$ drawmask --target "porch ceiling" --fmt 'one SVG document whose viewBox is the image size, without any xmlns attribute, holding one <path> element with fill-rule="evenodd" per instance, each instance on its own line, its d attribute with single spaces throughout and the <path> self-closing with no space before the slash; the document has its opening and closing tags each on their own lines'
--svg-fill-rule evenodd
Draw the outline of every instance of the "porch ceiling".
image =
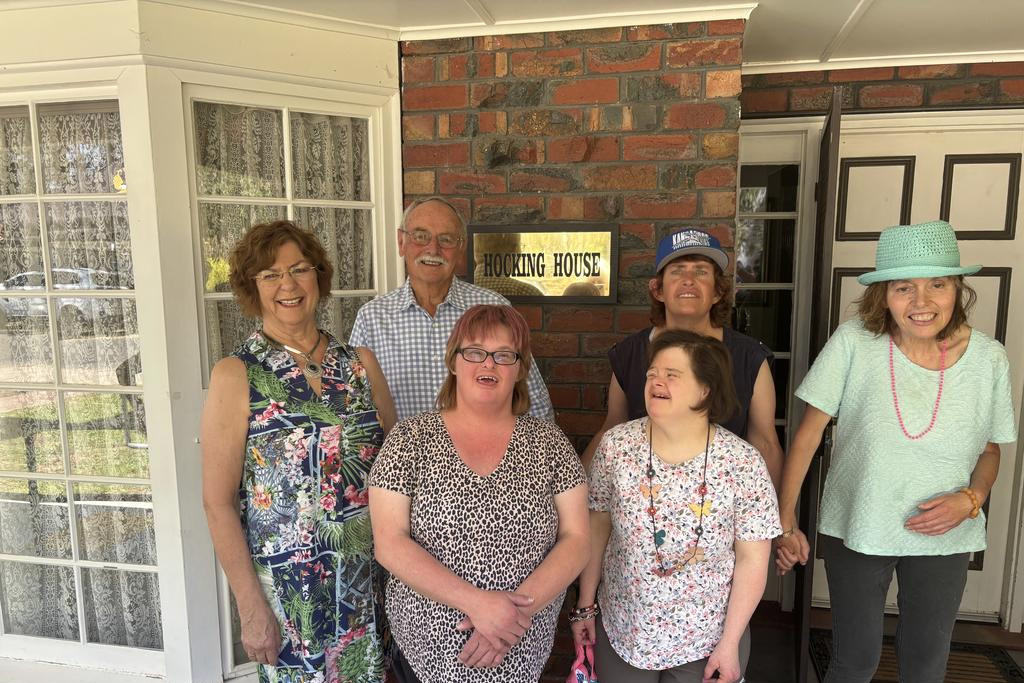
<svg viewBox="0 0 1024 683">
<path fill-rule="evenodd" d="M 291 13 L 305 22 L 318 19 L 356 23 L 405 39 L 436 38 L 600 26 L 660 23 L 749 15 L 744 48 L 744 70 L 748 72 L 862 67 L 874 65 L 1024 60 L 1024 2 L 1017 0 L 755 0 L 744 1 L 672 0 L 564 0 L 332 0 L 215 0 L 214 4 L 239 12 L 266 11 Z M 197 5 L 203 0 L 162 0 Z"/>
</svg>

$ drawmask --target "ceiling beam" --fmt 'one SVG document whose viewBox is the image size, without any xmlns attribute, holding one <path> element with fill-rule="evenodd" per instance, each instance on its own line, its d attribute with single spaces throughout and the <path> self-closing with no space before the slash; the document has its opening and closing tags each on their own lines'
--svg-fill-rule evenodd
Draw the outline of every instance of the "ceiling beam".
<svg viewBox="0 0 1024 683">
<path fill-rule="evenodd" d="M 831 58 L 832 54 L 841 46 L 852 32 L 874 2 L 874 0 L 860 0 L 851 12 L 843 24 L 823 51 L 819 57 L 819 61 L 823 63 L 828 62 Z"/>
</svg>

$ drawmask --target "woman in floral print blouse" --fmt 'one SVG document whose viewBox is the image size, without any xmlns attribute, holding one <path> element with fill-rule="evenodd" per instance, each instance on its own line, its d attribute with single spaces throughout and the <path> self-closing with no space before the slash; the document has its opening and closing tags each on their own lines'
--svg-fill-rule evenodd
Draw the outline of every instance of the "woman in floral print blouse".
<svg viewBox="0 0 1024 683">
<path fill-rule="evenodd" d="M 263 327 L 214 367 L 202 422 L 204 504 L 216 553 L 238 605 L 242 644 L 250 660 L 257 663 L 260 683 L 378 683 L 384 680 L 383 633 L 379 569 L 373 559 L 366 485 L 368 473 L 386 432 L 394 422 L 394 407 L 378 362 L 367 348 L 351 348 L 315 326 L 316 306 L 329 295 L 334 270 L 316 236 L 286 220 L 252 227 L 232 252 L 230 281 L 239 304 L 248 315 L 261 318 Z"/>
<path fill-rule="evenodd" d="M 578 606 L 571 617 L 577 643 L 596 643 L 596 668 L 601 680 L 619 683 L 672 681 L 707 682 L 716 671 L 722 683 L 740 681 L 749 651 L 745 627 L 764 590 L 772 539 L 780 533 L 775 494 L 764 461 L 755 448 L 715 423 L 732 414 L 736 404 L 728 352 L 720 341 L 687 331 L 667 331 L 652 340 L 645 392 L 648 416 L 609 429 L 599 444 L 590 473 L 591 560 L 581 576 Z"/>
</svg>

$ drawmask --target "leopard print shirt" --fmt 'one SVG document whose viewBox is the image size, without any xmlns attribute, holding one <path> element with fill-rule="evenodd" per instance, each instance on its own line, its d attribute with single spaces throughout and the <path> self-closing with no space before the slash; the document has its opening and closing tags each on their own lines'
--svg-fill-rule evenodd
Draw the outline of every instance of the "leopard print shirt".
<svg viewBox="0 0 1024 683">
<path fill-rule="evenodd" d="M 473 585 L 486 590 L 514 591 L 540 564 L 556 542 L 559 521 L 553 497 L 586 482 L 584 472 L 576 452 L 556 424 L 524 415 L 517 418 L 504 458 L 490 475 L 483 477 L 473 472 L 460 458 L 439 413 L 431 411 L 403 420 L 388 435 L 371 471 L 370 486 L 394 491 L 411 498 L 410 529 L 412 538 L 450 570 Z M 456 658 L 470 635 L 455 629 L 464 615 L 457 610 L 423 597 L 392 575 L 386 589 L 386 610 L 396 643 L 421 681 L 440 683 L 526 683 L 538 680 L 552 648 L 558 614 L 565 592 L 532 617 L 534 623 L 497 669 L 475 669 L 464 666 Z"/>
</svg>

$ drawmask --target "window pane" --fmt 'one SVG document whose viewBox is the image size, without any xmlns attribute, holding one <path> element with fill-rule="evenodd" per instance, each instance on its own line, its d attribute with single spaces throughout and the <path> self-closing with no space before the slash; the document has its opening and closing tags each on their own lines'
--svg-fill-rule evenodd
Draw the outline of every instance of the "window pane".
<svg viewBox="0 0 1024 683">
<path fill-rule="evenodd" d="M 741 193 L 739 207 L 740 212 L 753 212 L 796 211 L 799 173 L 799 165 L 744 165 L 741 169 Z"/>
<path fill-rule="evenodd" d="M 119 192 L 126 189 L 124 163 L 119 116 L 116 101 L 41 105 L 38 110 L 44 192 L 52 194 L 83 194 Z"/>
<path fill-rule="evenodd" d="M 232 204 L 214 204 L 200 203 L 199 210 L 200 237 L 202 242 L 204 288 L 206 292 L 230 292 L 228 259 L 231 251 L 242 236 L 252 225 L 280 220 L 286 218 L 286 209 L 282 206 L 267 206 Z"/>
<path fill-rule="evenodd" d="M 42 252 L 38 208 L 35 204 L 17 203 L 13 204 L 0 204 L 0 289 L 9 290 L 42 289 L 45 285 L 42 275 Z"/>
<path fill-rule="evenodd" d="M 771 368 L 776 397 L 776 406 L 775 419 L 785 419 L 788 405 L 789 395 L 788 386 L 789 382 L 790 360 L 776 358 L 772 363 Z"/>
<path fill-rule="evenodd" d="M 317 317 L 318 326 L 334 335 L 340 342 L 347 342 L 358 310 L 361 306 L 374 297 L 333 297 L 318 308 Z"/>
<path fill-rule="evenodd" d="M 285 194 L 283 120 L 282 111 L 242 106 L 202 102 L 195 102 L 194 107 L 197 185 L 200 195 L 271 197 L 283 198 Z"/>
<path fill-rule="evenodd" d="M 158 581 L 156 573 L 146 572 L 91 568 L 82 568 L 84 606 L 86 618 L 86 634 L 89 642 L 153 649 L 163 649 Z"/>
<path fill-rule="evenodd" d="M 365 119 L 296 112 L 290 115 L 294 194 L 296 198 L 369 201 L 370 197 L 370 186 L 367 121 Z"/>
<path fill-rule="evenodd" d="M 73 570 L 69 567 L 44 565 L 0 560 L 0 609 L 3 615 L 5 633 L 71 640 L 79 640 L 76 594 Z"/>
<path fill-rule="evenodd" d="M 58 473 L 64 473 L 55 391 L 22 391 L 2 390 L 0 394 L 0 471 Z"/>
<path fill-rule="evenodd" d="M 777 290 L 771 291 L 737 290 L 734 314 L 734 328 L 765 343 L 773 351 L 790 351 L 790 334 L 792 303 L 792 292 Z"/>
<path fill-rule="evenodd" d="M 210 366 L 228 355 L 246 339 L 259 327 L 258 321 L 248 318 L 242 314 L 238 305 L 234 299 L 220 299 L 205 301 L 206 321 L 206 333 Z"/>
<path fill-rule="evenodd" d="M 129 564 L 155 565 L 157 560 L 153 521 L 151 487 L 120 484 L 95 484 L 75 483 L 74 488 L 76 519 L 79 536 L 80 554 L 82 559 L 100 562 L 113 562 Z"/>
<path fill-rule="evenodd" d="M 53 380 L 52 356 L 47 307 L 45 298 L 27 297 L 1 297 L 0 309 L 3 313 L 4 324 L 0 329 L 0 382 L 48 382 Z"/>
<path fill-rule="evenodd" d="M 59 288 L 104 289 L 132 289 L 134 285 L 127 202 L 73 202 L 46 204 L 46 219 L 54 285 Z"/>
<path fill-rule="evenodd" d="M 0 195 L 34 194 L 36 190 L 32 154 L 31 128 L 28 107 L 0 107 L 0 168 L 4 171 L 0 175 Z"/>
<path fill-rule="evenodd" d="M 144 409 L 142 396 L 137 394 L 91 393 L 68 392 L 64 395 L 65 415 L 72 473 L 127 478 L 148 478 L 150 473 Z"/>
<path fill-rule="evenodd" d="M 15 555 L 64 559 L 72 559 L 68 504 L 65 483 L 52 481 L 0 478 L 0 553 Z"/>
<path fill-rule="evenodd" d="M 302 226 L 313 231 L 320 239 L 326 250 L 335 270 L 331 285 L 332 289 L 374 289 L 372 216 L 370 210 L 332 209 L 318 207 L 304 208 L 296 208 L 297 223 Z"/>
<path fill-rule="evenodd" d="M 56 299 L 63 381 L 67 383 L 134 386 L 140 383 L 141 375 L 136 310 L 134 300 L 122 298 L 81 297 Z"/>
<path fill-rule="evenodd" d="M 794 256 L 795 220 L 786 220 L 738 219 L 735 239 L 736 277 L 737 282 L 776 283 L 792 283 L 795 263 Z"/>
</svg>

